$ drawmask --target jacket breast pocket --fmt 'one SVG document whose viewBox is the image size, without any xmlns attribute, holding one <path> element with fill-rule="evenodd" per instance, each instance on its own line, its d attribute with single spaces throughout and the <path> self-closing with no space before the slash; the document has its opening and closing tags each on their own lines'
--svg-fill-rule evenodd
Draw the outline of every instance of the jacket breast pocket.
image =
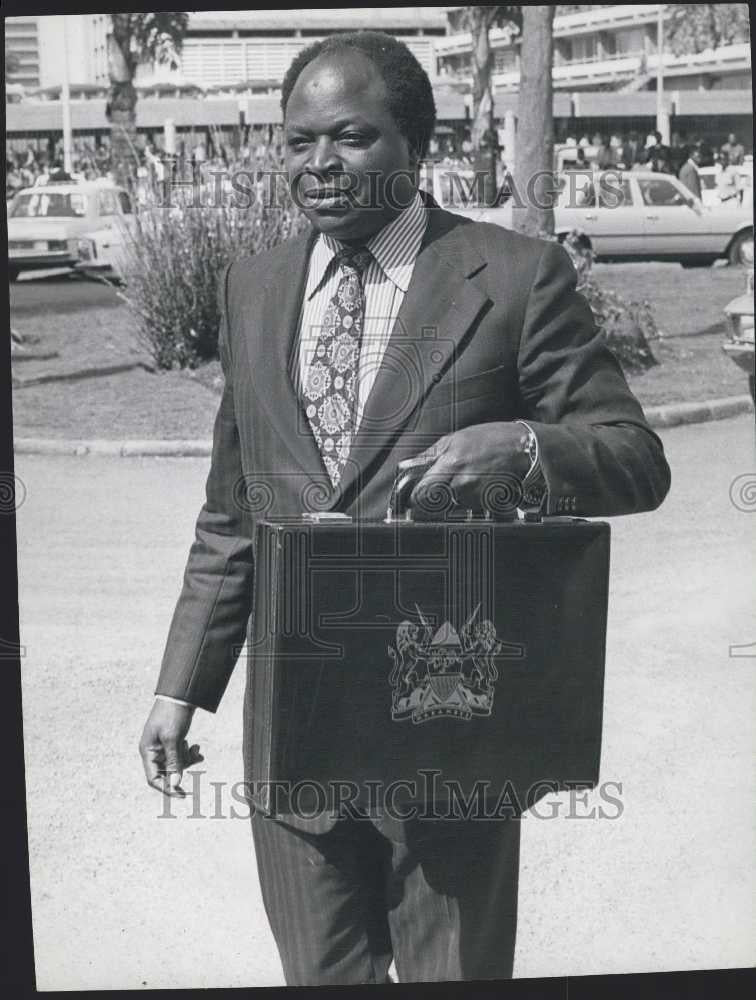
<svg viewBox="0 0 756 1000">
<path fill-rule="evenodd" d="M 505 373 L 506 365 L 500 365 L 462 378 L 455 374 L 454 370 L 433 388 L 424 401 L 423 409 L 435 409 L 439 407 L 452 406 L 483 396 L 495 395 L 502 392 L 508 380 Z"/>
</svg>

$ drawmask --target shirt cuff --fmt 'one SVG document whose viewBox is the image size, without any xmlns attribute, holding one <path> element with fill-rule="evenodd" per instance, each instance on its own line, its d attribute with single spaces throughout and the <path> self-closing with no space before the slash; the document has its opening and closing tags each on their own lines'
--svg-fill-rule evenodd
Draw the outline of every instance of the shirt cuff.
<svg viewBox="0 0 756 1000">
<path fill-rule="evenodd" d="M 186 701 L 169 696 L 164 695 L 160 694 L 155 694 L 155 699 L 163 700 L 188 707 L 196 708 L 196 706 Z"/>
<path fill-rule="evenodd" d="M 522 482 L 523 493 L 521 502 L 518 508 L 518 514 L 523 517 L 530 514 L 540 513 L 546 500 L 548 491 L 540 460 L 540 450 L 537 436 L 531 426 L 525 420 L 518 420 L 517 422 L 527 429 L 529 435 L 526 447 L 531 460 L 530 467 Z"/>
</svg>

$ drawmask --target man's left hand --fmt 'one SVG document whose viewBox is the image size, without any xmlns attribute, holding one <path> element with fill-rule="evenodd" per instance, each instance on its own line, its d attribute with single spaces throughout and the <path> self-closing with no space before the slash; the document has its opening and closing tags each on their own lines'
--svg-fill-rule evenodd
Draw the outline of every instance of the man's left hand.
<svg viewBox="0 0 756 1000">
<path fill-rule="evenodd" d="M 413 488 L 409 501 L 411 506 L 429 510 L 436 509 L 439 491 L 451 490 L 454 503 L 460 507 L 474 510 L 507 508 L 513 515 L 522 495 L 522 483 L 530 468 L 531 461 L 527 451 L 528 431 L 522 424 L 514 422 L 491 422 L 469 426 L 444 436 L 419 455 L 399 463 L 399 468 L 403 470 L 432 463 Z"/>
</svg>

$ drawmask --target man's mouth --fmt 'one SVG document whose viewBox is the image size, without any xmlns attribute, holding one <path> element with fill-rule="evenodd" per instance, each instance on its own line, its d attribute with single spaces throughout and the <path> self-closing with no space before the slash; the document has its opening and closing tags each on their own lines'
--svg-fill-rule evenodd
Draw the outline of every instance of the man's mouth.
<svg viewBox="0 0 756 1000">
<path fill-rule="evenodd" d="M 349 207 L 351 203 L 350 191 L 337 187 L 319 187 L 303 192 L 303 200 L 309 207 L 321 207 L 325 208 L 340 207 Z"/>
</svg>

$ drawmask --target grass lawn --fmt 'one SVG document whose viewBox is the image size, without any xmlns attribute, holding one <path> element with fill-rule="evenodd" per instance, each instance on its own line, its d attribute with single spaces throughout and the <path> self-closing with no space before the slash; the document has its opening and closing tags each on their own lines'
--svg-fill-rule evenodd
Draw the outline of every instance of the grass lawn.
<svg viewBox="0 0 756 1000">
<path fill-rule="evenodd" d="M 650 346 L 660 364 L 643 375 L 630 377 L 630 385 L 644 406 L 743 394 L 748 391 L 744 374 L 722 351 L 724 328 L 723 306 L 744 290 L 744 272 L 734 268 L 684 269 L 674 264 L 649 264 L 595 265 L 596 279 L 629 298 L 650 300 L 663 338 Z M 221 385 L 219 363 L 213 362 L 196 372 L 151 373 L 141 369 L 102 377 L 13 388 L 14 434 L 18 437 L 85 438 L 210 438 Z M 14 373 L 22 377 L 74 368 L 80 365 L 102 365 L 131 360 L 149 360 L 137 341 L 130 315 L 124 306 L 59 313 L 11 313 L 12 327 L 33 340 L 33 349 L 58 351 L 60 357 L 46 361 L 26 361 L 14 366 Z"/>
</svg>

